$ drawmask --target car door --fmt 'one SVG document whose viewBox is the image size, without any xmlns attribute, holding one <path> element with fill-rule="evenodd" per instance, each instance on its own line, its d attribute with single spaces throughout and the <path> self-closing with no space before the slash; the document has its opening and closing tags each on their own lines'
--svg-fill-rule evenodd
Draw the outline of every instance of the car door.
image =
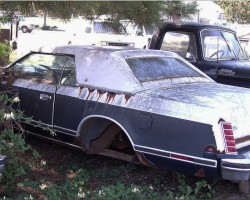
<svg viewBox="0 0 250 200">
<path fill-rule="evenodd" d="M 76 134 L 77 127 L 82 119 L 85 108 L 85 104 L 84 100 L 79 97 L 80 91 L 81 93 L 81 88 L 77 84 L 76 80 L 75 65 L 75 58 L 72 56 L 68 58 L 68 59 L 64 67 L 62 74 L 61 79 L 57 87 L 57 90 L 55 95 L 54 116 L 54 123 L 53 121 L 54 129 L 58 132 L 60 132 L 65 134 L 74 135 Z"/>
<path fill-rule="evenodd" d="M 67 60 L 67 56 L 61 55 L 57 55 L 41 53 L 31 53 L 26 56 L 12 65 L 10 67 L 14 74 L 14 81 L 12 85 L 18 92 L 20 100 L 20 110 L 24 111 L 24 117 L 32 117 L 32 121 L 41 121 L 43 125 L 52 126 L 53 124 L 53 114 L 54 108 L 55 94 L 61 75 L 64 64 Z"/>
</svg>

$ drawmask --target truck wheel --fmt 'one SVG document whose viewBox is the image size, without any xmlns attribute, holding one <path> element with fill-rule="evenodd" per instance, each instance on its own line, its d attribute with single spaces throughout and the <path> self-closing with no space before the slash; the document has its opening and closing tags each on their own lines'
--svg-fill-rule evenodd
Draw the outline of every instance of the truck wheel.
<svg viewBox="0 0 250 200">
<path fill-rule="evenodd" d="M 22 26 L 21 29 L 23 33 L 27 33 L 28 31 L 28 27 L 26 26 Z"/>
</svg>

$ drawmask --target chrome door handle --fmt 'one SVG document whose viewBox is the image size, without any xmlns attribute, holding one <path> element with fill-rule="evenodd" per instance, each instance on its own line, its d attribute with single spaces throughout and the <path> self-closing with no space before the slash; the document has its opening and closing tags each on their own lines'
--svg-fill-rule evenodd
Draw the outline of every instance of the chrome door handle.
<svg viewBox="0 0 250 200">
<path fill-rule="evenodd" d="M 51 96 L 50 96 L 46 94 L 40 94 L 40 100 L 47 100 L 51 99 Z"/>
</svg>

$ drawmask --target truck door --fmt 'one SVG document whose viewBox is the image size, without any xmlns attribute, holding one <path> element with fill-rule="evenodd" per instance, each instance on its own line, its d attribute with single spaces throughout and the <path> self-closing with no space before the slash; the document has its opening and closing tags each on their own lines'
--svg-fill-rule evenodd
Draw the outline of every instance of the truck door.
<svg viewBox="0 0 250 200">
<path fill-rule="evenodd" d="M 203 63 L 205 69 L 209 68 L 206 66 L 216 66 L 210 71 L 203 70 L 203 66 L 198 67 L 216 81 L 222 83 L 231 84 L 235 85 L 235 79 L 239 78 L 240 72 L 240 68 L 236 66 L 240 56 L 241 58 L 242 56 L 238 45 L 237 49 L 236 46 L 235 41 L 232 40 L 234 36 L 233 33 L 227 32 L 220 30 L 216 30 L 210 29 L 212 30 L 205 30 L 201 31 L 201 35 L 202 55 L 204 60 Z"/>
</svg>

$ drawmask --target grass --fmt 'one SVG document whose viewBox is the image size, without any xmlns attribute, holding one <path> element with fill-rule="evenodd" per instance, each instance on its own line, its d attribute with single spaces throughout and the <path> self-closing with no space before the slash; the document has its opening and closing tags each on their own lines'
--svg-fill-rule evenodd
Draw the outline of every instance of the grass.
<svg viewBox="0 0 250 200">
<path fill-rule="evenodd" d="M 36 139 L 29 139 L 28 142 L 39 152 L 40 156 L 39 160 L 32 159 L 31 155 L 27 154 L 25 159 L 26 175 L 18 179 L 16 185 L 13 185 L 14 192 L 7 197 L 3 187 L 0 187 L 0 198 L 11 199 L 50 199 L 54 200 L 59 199 L 149 199 L 210 199 L 214 198 L 223 199 L 234 194 L 238 194 L 236 185 L 228 182 L 211 180 L 192 177 L 187 177 L 183 175 L 171 172 L 163 172 L 145 167 L 140 165 L 136 165 L 121 161 L 105 157 L 94 155 L 87 155 L 82 152 Z"/>
</svg>

